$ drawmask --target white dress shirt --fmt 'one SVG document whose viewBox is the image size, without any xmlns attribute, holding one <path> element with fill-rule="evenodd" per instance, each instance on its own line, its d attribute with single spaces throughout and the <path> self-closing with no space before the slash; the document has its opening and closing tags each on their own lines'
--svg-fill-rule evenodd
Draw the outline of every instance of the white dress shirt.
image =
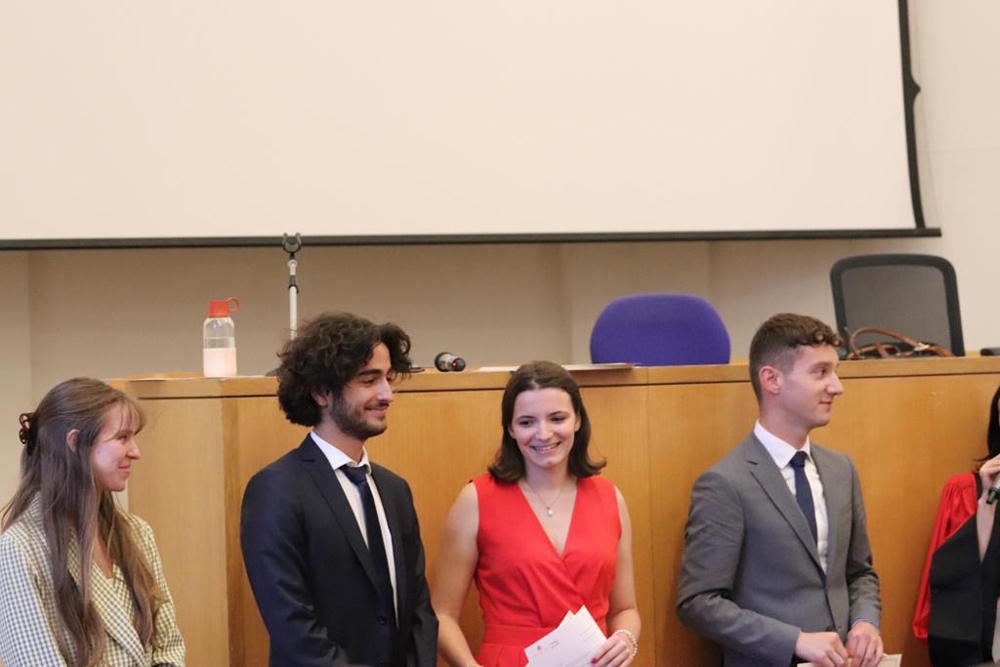
<svg viewBox="0 0 1000 667">
<path fill-rule="evenodd" d="M 393 602 L 398 622 L 398 608 L 394 554 L 391 534 L 377 486 L 371 474 L 371 468 L 366 450 L 363 450 L 361 461 L 356 463 L 342 451 L 324 440 L 315 431 L 311 431 L 311 437 L 328 460 L 338 479 L 354 515 L 366 545 L 368 540 L 364 510 L 359 489 L 340 469 L 345 466 L 366 468 L 367 480 L 372 493 L 384 544 L 393 593 Z"/>
<path fill-rule="evenodd" d="M 809 437 L 800 451 L 806 452 L 804 471 L 808 481 L 813 499 L 817 532 L 817 549 L 821 565 L 825 573 L 827 566 L 829 523 L 822 482 L 819 476 L 817 468 L 811 456 Z M 768 431 L 757 421 L 754 427 L 754 434 L 763 445 L 781 472 L 794 498 L 796 492 L 794 470 L 791 464 L 791 459 L 799 450 Z"/>
</svg>

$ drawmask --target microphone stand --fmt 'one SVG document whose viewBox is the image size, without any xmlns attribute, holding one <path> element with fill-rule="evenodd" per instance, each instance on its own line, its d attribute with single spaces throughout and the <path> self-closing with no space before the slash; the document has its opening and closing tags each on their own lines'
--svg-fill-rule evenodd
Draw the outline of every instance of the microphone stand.
<svg viewBox="0 0 1000 667">
<path fill-rule="evenodd" d="M 297 282 L 297 263 L 296 254 L 302 247 L 301 235 L 297 233 L 292 238 L 287 234 L 283 234 L 282 245 L 283 249 L 288 253 L 289 257 L 287 264 L 289 271 L 288 291 L 289 301 L 289 340 L 295 339 L 297 332 L 297 298 L 299 289 Z"/>
</svg>

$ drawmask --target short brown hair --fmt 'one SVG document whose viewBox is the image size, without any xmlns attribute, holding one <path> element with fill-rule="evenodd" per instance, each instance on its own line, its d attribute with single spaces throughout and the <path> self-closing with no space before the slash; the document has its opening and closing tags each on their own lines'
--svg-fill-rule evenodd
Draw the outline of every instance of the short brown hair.
<svg viewBox="0 0 1000 667">
<path fill-rule="evenodd" d="M 794 362 L 798 348 L 805 345 L 814 346 L 829 345 L 839 348 L 843 343 L 842 338 L 821 320 L 810 316 L 790 313 L 780 313 L 771 317 L 760 326 L 752 339 L 749 355 L 749 371 L 753 389 L 759 403 L 762 393 L 759 377 L 759 370 L 765 366 L 773 366 L 787 371 Z"/>
<path fill-rule="evenodd" d="M 488 470 L 496 481 L 510 483 L 518 481 L 525 473 L 524 459 L 516 441 L 510 433 L 516 399 L 522 392 L 548 388 L 560 389 L 568 394 L 574 411 L 580 420 L 580 427 L 576 432 L 568 460 L 569 473 L 579 479 L 597 474 L 605 465 L 604 461 L 593 461 L 589 458 L 588 450 L 591 433 L 591 426 L 577 383 L 561 365 L 548 361 L 534 361 L 521 366 L 512 375 L 506 386 L 502 399 L 501 409 L 502 437 L 501 446 Z"/>
<path fill-rule="evenodd" d="M 306 426 L 315 426 L 321 420 L 321 409 L 312 397 L 313 393 L 323 394 L 328 391 L 338 397 L 347 383 L 370 361 L 375 347 L 380 343 L 385 344 L 389 352 L 392 377 L 406 376 L 411 368 L 409 353 L 411 343 L 408 335 L 397 325 L 389 323 L 377 325 L 364 318 L 347 313 L 323 313 L 299 328 L 297 337 L 287 342 L 279 354 L 281 364 L 277 371 L 278 383 L 277 398 L 289 422 Z"/>
</svg>

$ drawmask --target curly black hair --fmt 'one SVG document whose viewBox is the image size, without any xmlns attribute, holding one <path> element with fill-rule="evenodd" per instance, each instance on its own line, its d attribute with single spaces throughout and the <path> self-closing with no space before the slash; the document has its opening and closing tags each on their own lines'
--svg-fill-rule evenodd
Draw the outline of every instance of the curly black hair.
<svg viewBox="0 0 1000 667">
<path fill-rule="evenodd" d="M 297 337 L 287 342 L 278 354 L 281 364 L 277 371 L 279 403 L 288 420 L 295 424 L 314 426 L 321 421 L 321 409 L 313 398 L 313 394 L 330 392 L 336 396 L 340 395 L 344 387 L 371 359 L 375 347 L 380 343 L 385 344 L 389 352 L 392 377 L 407 376 L 411 368 L 409 354 L 411 343 L 409 336 L 397 325 L 390 323 L 376 325 L 367 319 L 343 312 L 323 314 L 303 325 L 298 331 Z"/>
</svg>

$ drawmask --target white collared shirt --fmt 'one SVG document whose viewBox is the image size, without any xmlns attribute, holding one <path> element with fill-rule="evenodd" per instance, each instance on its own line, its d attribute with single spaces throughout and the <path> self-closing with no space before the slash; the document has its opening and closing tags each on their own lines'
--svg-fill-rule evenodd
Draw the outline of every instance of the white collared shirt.
<svg viewBox="0 0 1000 667">
<path fill-rule="evenodd" d="M 379 492 L 371 473 L 371 469 L 366 450 L 363 450 L 361 461 L 356 463 L 342 451 L 324 440 L 313 430 L 310 435 L 321 451 L 326 457 L 334 471 L 348 501 L 366 544 L 368 540 L 364 510 L 359 489 L 340 469 L 345 466 L 354 467 L 365 467 L 369 486 L 371 490 L 381 528 L 393 593 L 393 602 L 398 622 L 398 608 L 394 554 L 391 534 Z"/>
<path fill-rule="evenodd" d="M 825 502 L 823 485 L 811 453 L 809 437 L 800 451 L 806 452 L 804 471 L 808 481 L 813 499 L 817 532 L 817 549 L 821 565 L 825 573 L 827 569 L 828 543 L 829 529 L 827 507 Z M 794 498 L 796 491 L 794 470 L 790 462 L 797 449 L 768 431 L 757 421 L 754 427 L 754 434 L 767 451 L 781 472 Z"/>
</svg>

